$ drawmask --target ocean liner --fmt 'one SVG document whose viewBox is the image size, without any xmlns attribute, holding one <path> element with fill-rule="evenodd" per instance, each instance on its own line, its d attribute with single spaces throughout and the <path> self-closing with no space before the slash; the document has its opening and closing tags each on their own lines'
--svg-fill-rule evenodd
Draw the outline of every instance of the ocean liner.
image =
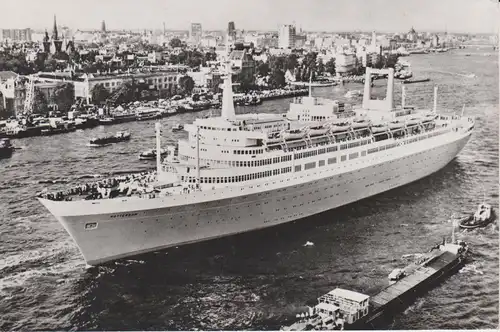
<svg viewBox="0 0 500 332">
<path fill-rule="evenodd" d="M 438 114 L 436 108 L 437 90 L 434 91 L 434 108 L 421 110 L 409 106 L 395 107 L 393 99 L 394 69 L 367 69 L 362 106 L 357 108 L 337 101 L 309 96 L 294 99 L 287 114 L 235 114 L 233 99 L 230 62 L 226 55 L 222 116 L 195 120 L 183 128 L 189 133 L 188 140 L 180 140 L 176 146 L 166 146 L 167 155 L 162 162 L 157 154 L 157 170 L 147 176 L 149 181 L 133 176 L 113 180 L 112 189 L 93 186 L 67 191 L 71 198 L 44 193 L 37 198 L 64 227 L 78 246 L 87 264 L 94 265 L 138 254 L 260 229 L 300 219 L 372 196 L 426 177 L 447 165 L 465 146 L 474 129 L 474 119 L 462 116 Z M 371 74 L 388 74 L 386 98 L 378 101 L 371 98 Z M 160 125 L 156 124 L 158 150 L 160 150 Z"/>
</svg>

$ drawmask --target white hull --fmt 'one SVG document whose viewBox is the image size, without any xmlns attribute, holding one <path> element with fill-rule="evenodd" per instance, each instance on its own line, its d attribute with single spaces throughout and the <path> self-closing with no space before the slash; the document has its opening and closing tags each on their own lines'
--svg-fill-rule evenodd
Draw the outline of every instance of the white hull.
<svg viewBox="0 0 500 332">
<path fill-rule="evenodd" d="M 39 199 L 61 223 L 78 245 L 87 263 L 93 265 L 137 254 L 264 228 L 303 218 L 366 198 L 426 177 L 447 165 L 462 149 L 469 139 L 471 132 L 464 133 L 455 132 L 413 143 L 409 146 L 402 146 L 360 157 L 351 161 L 339 162 L 310 170 L 276 176 L 271 179 L 250 181 L 243 187 L 230 187 L 152 199 L 130 198 L 118 198 L 110 200 L 59 202 Z M 85 231 L 85 224 L 97 221 L 97 228 Z M 291 161 L 296 165 L 305 164 L 306 160 Z M 332 156 L 325 154 L 320 158 L 325 160 Z M 337 151 L 331 155 L 340 156 Z"/>
</svg>

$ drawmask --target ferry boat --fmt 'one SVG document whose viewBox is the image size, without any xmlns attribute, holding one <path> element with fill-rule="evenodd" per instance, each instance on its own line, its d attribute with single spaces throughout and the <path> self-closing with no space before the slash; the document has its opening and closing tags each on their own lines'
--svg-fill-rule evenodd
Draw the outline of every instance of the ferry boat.
<svg viewBox="0 0 500 332">
<path fill-rule="evenodd" d="M 130 139 L 131 136 L 129 132 L 121 131 L 119 131 L 114 135 L 96 138 L 91 139 L 88 145 L 88 146 L 93 147 L 101 147 L 113 144 L 114 143 L 131 140 Z"/>
<path fill-rule="evenodd" d="M 64 227 L 78 246 L 87 264 L 94 265 L 138 254 L 260 229 L 298 220 L 384 192 L 423 178 L 443 168 L 463 149 L 473 132 L 474 120 L 468 117 L 440 115 L 430 123 L 407 124 L 400 136 L 395 136 L 388 126 L 383 132 L 373 132 L 375 124 L 414 117 L 419 119 L 427 113 L 438 114 L 436 110 L 402 109 L 395 107 L 393 99 L 394 69 L 379 70 L 367 68 L 362 107 L 355 109 L 349 105 L 335 101 L 313 97 L 309 89 L 309 96 L 294 99 L 287 114 L 235 114 L 233 99 L 230 62 L 226 60 L 221 116 L 199 119 L 183 127 L 188 133 L 187 139 L 179 139 L 177 146 L 167 146 L 167 155 L 162 164 L 158 158 L 153 180 L 123 180 L 123 190 L 118 197 L 82 201 L 80 196 L 71 197 L 71 201 L 55 200 L 45 194 L 37 198 Z M 371 74 L 387 75 L 387 94 L 385 100 L 371 100 Z M 307 127 L 320 125 L 329 129 L 324 135 L 306 136 Z M 351 126 L 339 124 L 361 119 L 371 120 L 370 127 L 355 129 Z M 157 123 L 157 150 L 161 149 L 161 125 Z"/>
<path fill-rule="evenodd" d="M 161 113 L 160 111 L 156 109 L 151 109 L 147 108 L 145 109 L 141 109 L 136 112 L 136 117 L 137 121 L 145 121 L 154 119 L 158 119 L 161 117 Z"/>
</svg>

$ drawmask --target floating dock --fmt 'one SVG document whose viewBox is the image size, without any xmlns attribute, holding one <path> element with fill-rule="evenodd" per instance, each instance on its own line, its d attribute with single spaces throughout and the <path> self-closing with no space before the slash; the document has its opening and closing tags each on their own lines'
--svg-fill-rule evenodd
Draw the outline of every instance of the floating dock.
<svg viewBox="0 0 500 332">
<path fill-rule="evenodd" d="M 307 313 L 297 315 L 298 321 L 290 326 L 281 328 L 284 330 L 292 331 L 305 330 L 320 330 L 365 329 L 374 329 L 387 318 L 407 307 L 416 298 L 447 276 L 456 271 L 464 264 L 468 251 L 467 243 L 460 241 L 456 244 L 444 242 L 434 247 L 428 252 L 419 257 L 417 261 L 402 269 L 397 269 L 390 274 L 389 278 L 393 283 L 372 297 L 356 292 L 337 288 L 318 298 L 318 304 Z"/>
</svg>

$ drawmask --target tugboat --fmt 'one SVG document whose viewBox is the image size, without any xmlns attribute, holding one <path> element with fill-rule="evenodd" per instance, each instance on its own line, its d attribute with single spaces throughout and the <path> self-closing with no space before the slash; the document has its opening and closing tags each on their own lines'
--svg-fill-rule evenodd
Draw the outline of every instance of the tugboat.
<svg viewBox="0 0 500 332">
<path fill-rule="evenodd" d="M 478 205 L 478 207 L 474 215 L 465 217 L 460 220 L 460 228 L 467 229 L 473 229 L 486 226 L 488 224 L 493 220 L 493 213 L 491 205 L 484 202 Z"/>
<path fill-rule="evenodd" d="M 0 138 L 0 158 L 6 158 L 11 156 L 14 150 L 14 147 L 12 146 L 9 138 Z"/>
<path fill-rule="evenodd" d="M 88 145 L 88 146 L 93 147 L 101 147 L 109 145 L 114 143 L 131 140 L 130 139 L 131 136 L 129 132 L 119 131 L 121 132 L 118 132 L 114 135 L 91 139 L 89 144 Z"/>
<path fill-rule="evenodd" d="M 141 153 L 139 156 L 139 160 L 155 160 L 156 158 L 156 149 L 151 149 Z M 162 157 L 166 156 L 167 152 L 166 150 L 162 149 L 160 149 L 160 153 L 161 157 Z"/>
<path fill-rule="evenodd" d="M 183 130 L 184 128 L 182 124 L 176 124 L 172 129 L 173 132 L 175 132 Z"/>
</svg>

